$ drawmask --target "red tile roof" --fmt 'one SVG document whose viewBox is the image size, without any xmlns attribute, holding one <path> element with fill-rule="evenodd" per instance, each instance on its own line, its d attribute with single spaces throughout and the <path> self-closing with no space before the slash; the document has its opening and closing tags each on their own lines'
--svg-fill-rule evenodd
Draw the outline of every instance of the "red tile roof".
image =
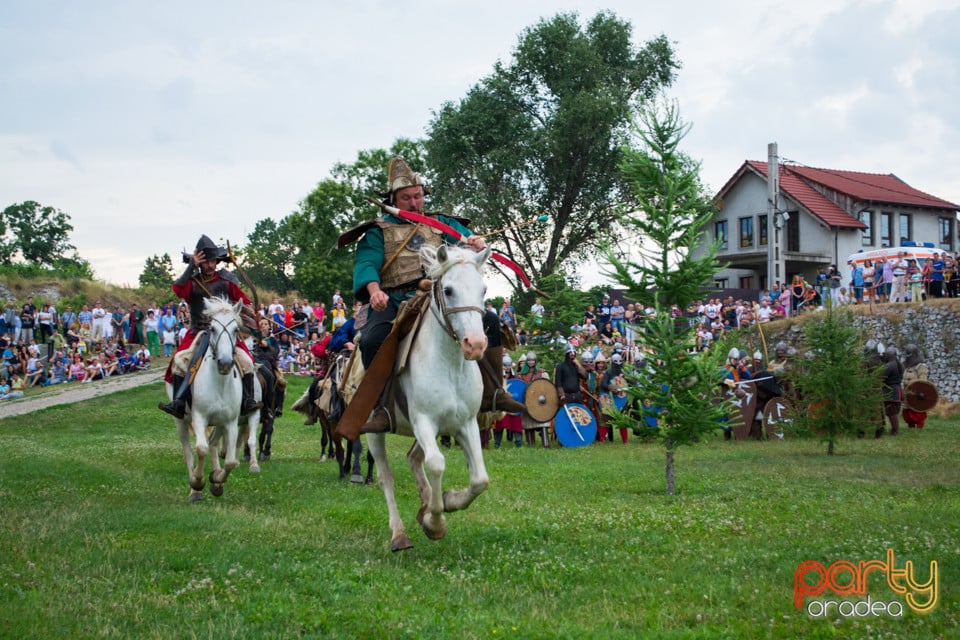
<svg viewBox="0 0 960 640">
<path fill-rule="evenodd" d="M 867 226 L 849 214 L 842 208 L 818 192 L 793 171 L 794 166 L 780 165 L 780 189 L 795 201 L 808 210 L 825 224 L 830 227 L 863 229 Z M 767 175 L 767 163 L 757 161 L 747 161 L 737 174 L 739 176 L 744 171 L 750 169 L 761 175 L 765 180 Z M 725 185 L 724 190 L 728 189 L 732 184 L 733 179 Z"/>
<path fill-rule="evenodd" d="M 849 171 L 822 169 L 780 164 L 780 189 L 830 227 L 855 228 L 864 228 L 863 224 L 842 208 L 813 188 L 809 183 L 816 183 L 828 189 L 844 194 L 865 205 L 869 203 L 883 203 L 954 210 L 960 210 L 960 206 L 912 188 L 893 174 L 877 174 Z M 768 163 L 757 161 L 746 161 L 717 194 L 721 198 L 746 172 L 751 171 L 766 179 Z"/>
<path fill-rule="evenodd" d="M 821 184 L 828 188 L 848 195 L 860 201 L 898 204 L 902 205 L 960 210 L 960 206 L 915 189 L 904 182 L 893 174 L 878 174 L 849 171 L 821 169 L 791 165 L 781 165 L 781 175 L 784 171 L 793 172 L 809 181 Z"/>
</svg>

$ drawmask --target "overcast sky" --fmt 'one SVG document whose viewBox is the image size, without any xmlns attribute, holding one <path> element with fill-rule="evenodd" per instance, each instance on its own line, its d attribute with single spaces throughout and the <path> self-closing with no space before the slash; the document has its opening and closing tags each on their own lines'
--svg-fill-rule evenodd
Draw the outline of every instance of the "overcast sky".
<svg viewBox="0 0 960 640">
<path fill-rule="evenodd" d="M 523 29 L 560 12 L 576 11 L 584 21 L 606 8 L 632 23 L 637 44 L 664 33 L 674 43 L 683 68 L 669 93 L 692 128 L 682 148 L 701 163 L 704 181 L 716 192 L 746 159 L 765 160 L 767 143 L 777 141 L 781 158 L 817 167 L 895 174 L 914 187 L 960 204 L 960 0 L 643 1 L 625 0 L 558 2 L 535 0 L 460 2 L 456 0 L 247 2 L 231 0 L 144 2 L 4 0 L 0 14 L 0 207 L 32 199 L 69 213 L 74 229 L 71 240 L 102 281 L 136 285 L 146 257 L 191 247 L 202 232 L 242 244 L 258 219 L 285 217 L 339 161 L 352 163 L 361 149 L 386 148 L 398 137 L 422 138 L 432 113 L 446 101 L 457 101 L 500 60 L 508 61 Z"/>
</svg>

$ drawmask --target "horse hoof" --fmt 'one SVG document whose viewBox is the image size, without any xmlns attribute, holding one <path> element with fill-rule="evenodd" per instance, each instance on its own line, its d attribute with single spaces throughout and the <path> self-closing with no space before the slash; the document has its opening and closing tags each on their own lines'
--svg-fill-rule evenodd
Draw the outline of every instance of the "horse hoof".
<svg viewBox="0 0 960 640">
<path fill-rule="evenodd" d="M 243 456 L 242 461 L 245 462 L 250 462 L 250 456 L 251 455 L 247 454 Z"/>
<path fill-rule="evenodd" d="M 197 481 L 191 481 L 190 484 L 191 489 L 196 492 L 202 492 L 205 486 L 205 481 L 201 480 Z"/>
<path fill-rule="evenodd" d="M 205 498 L 204 497 L 202 491 L 196 490 L 192 490 L 189 496 L 190 503 L 201 501 Z"/>
<path fill-rule="evenodd" d="M 252 463 L 249 469 L 250 473 L 260 473 L 261 470 L 258 464 L 254 463 L 253 465 Z"/>
<path fill-rule="evenodd" d="M 362 475 L 356 474 L 352 474 L 350 478 L 351 483 L 353 483 L 358 484 L 363 483 L 363 479 Z"/>
<path fill-rule="evenodd" d="M 413 548 L 413 544 L 412 543 L 406 534 L 402 534 L 391 541 L 391 551 L 395 552 Z"/>
<path fill-rule="evenodd" d="M 328 458 L 324 453 L 320 458 L 320 462 L 325 462 L 329 459 Z"/>
<path fill-rule="evenodd" d="M 442 523 L 440 528 L 438 530 L 434 530 L 427 526 L 425 517 L 427 513 L 427 509 L 426 505 L 422 505 L 417 515 L 417 520 L 428 539 L 435 541 L 443 538 L 446 533 L 446 526 Z"/>
<path fill-rule="evenodd" d="M 211 483 L 210 490 L 211 494 L 216 497 L 221 497 L 224 492 L 224 485 L 221 483 Z"/>
</svg>

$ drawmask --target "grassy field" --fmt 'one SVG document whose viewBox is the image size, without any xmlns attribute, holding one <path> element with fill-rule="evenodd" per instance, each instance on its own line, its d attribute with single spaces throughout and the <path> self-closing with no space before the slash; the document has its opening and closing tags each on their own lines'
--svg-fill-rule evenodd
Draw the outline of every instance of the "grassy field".
<svg viewBox="0 0 960 640">
<path fill-rule="evenodd" d="M 385 503 L 377 488 L 338 482 L 332 462 L 319 463 L 319 432 L 290 411 L 278 421 L 272 458 L 256 476 L 242 466 L 227 482 L 225 496 L 190 505 L 185 470 L 172 422 L 154 408 L 163 394 L 158 384 L 0 422 L 0 635 L 4 638 L 559 638 L 959 638 L 960 630 L 960 421 L 932 418 L 926 429 L 879 440 L 843 440 L 835 457 L 813 441 L 734 443 L 718 439 L 678 452 L 676 497 L 664 496 L 663 449 L 636 441 L 574 449 L 506 448 L 485 452 L 492 485 L 467 511 L 448 515 L 448 537 L 430 543 L 416 524 L 417 497 L 403 458 L 409 440 L 390 441 L 401 509 L 415 549 L 391 555 Z M 904 616 L 818 618 L 793 605 L 794 571 L 803 561 L 886 560 L 887 548 L 895 551 L 897 568 L 912 560 L 917 580 L 927 580 L 933 560 L 939 567 L 939 604 L 927 615 L 914 613 L 877 572 L 867 580 L 871 601 L 900 602 Z M 464 486 L 467 472 L 460 451 L 449 451 L 446 485 Z M 307 381 L 295 378 L 290 396 L 295 397 Z M 842 599 L 830 592 L 806 600 Z"/>
</svg>

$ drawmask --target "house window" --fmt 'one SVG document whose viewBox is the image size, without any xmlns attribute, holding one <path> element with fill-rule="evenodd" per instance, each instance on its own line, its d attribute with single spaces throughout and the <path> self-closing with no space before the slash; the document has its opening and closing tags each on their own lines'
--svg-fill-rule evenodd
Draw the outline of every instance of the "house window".
<svg viewBox="0 0 960 640">
<path fill-rule="evenodd" d="M 863 246 L 874 246 L 874 240 L 873 212 L 868 210 L 864 210 L 859 212 L 858 220 L 866 226 L 862 231 L 861 239 Z"/>
<path fill-rule="evenodd" d="M 797 252 L 801 251 L 800 232 L 800 219 L 799 212 L 793 211 L 790 215 L 789 219 L 786 224 L 786 251 Z"/>
<path fill-rule="evenodd" d="M 758 217 L 758 233 L 759 239 L 758 246 L 768 246 L 768 218 L 765 214 Z"/>
<path fill-rule="evenodd" d="M 720 289 L 726 289 L 728 284 L 728 280 L 725 278 L 721 278 L 723 279 L 717 279 L 714 281 L 715 285 L 715 288 Z"/>
<path fill-rule="evenodd" d="M 881 212 L 880 217 L 880 240 L 881 244 L 880 246 L 884 248 L 892 246 L 892 212 Z"/>
<path fill-rule="evenodd" d="M 939 248 L 952 252 L 954 248 L 953 235 L 953 218 L 938 218 L 939 226 Z"/>
<path fill-rule="evenodd" d="M 899 216 L 899 235 L 901 244 L 905 241 L 909 241 L 913 239 L 912 218 L 910 214 L 901 213 Z"/>
<path fill-rule="evenodd" d="M 753 248 L 753 217 L 739 218 L 740 236 L 740 240 L 739 244 L 740 248 Z"/>
<path fill-rule="evenodd" d="M 720 249 L 728 249 L 728 225 L 726 220 L 715 222 L 715 237 Z"/>
<path fill-rule="evenodd" d="M 743 276 L 739 278 L 740 285 L 739 285 L 741 289 L 753 289 L 753 276 Z"/>
</svg>

